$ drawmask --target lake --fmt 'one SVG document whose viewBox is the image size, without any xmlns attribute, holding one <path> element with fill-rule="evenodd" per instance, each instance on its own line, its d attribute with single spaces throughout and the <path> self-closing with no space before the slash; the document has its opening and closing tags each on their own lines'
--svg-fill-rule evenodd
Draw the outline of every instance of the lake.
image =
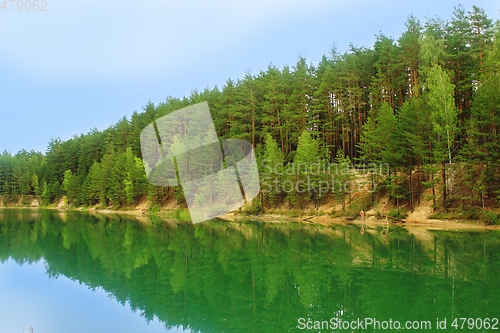
<svg viewBox="0 0 500 333">
<path fill-rule="evenodd" d="M 500 328 L 500 232 L 488 230 L 470 231 L 435 231 L 413 227 L 367 227 L 363 234 L 357 224 L 328 227 L 304 225 L 296 223 L 275 223 L 212 221 L 193 225 L 184 222 L 152 220 L 149 224 L 140 223 L 134 217 L 114 215 L 105 216 L 73 211 L 2 209 L 0 217 L 0 333 L 22 333 L 25 326 L 32 325 L 35 333 L 90 332 L 292 332 L 379 332 L 406 325 L 432 325 L 426 331 L 468 331 L 481 325 L 481 332 Z"/>
</svg>

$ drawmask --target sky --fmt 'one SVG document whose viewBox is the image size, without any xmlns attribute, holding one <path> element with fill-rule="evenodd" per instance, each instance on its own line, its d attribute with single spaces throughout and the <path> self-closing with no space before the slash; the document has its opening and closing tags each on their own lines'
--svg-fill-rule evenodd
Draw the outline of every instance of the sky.
<svg viewBox="0 0 500 333">
<path fill-rule="evenodd" d="M 315 66 L 335 45 L 341 54 L 349 49 L 349 45 L 372 47 L 378 32 L 396 39 L 404 32 L 406 19 L 412 13 L 423 22 L 429 17 L 438 16 L 446 20 L 450 18 L 456 5 L 462 4 L 466 10 L 471 10 L 473 4 L 483 8 L 491 19 L 500 19 L 500 1 L 384 1 L 362 0 L 343 1 L 333 0 L 256 0 L 241 2 L 229 0 L 206 1 L 202 0 L 169 1 L 149 0 L 134 1 L 60 0 L 44 0 L 44 12 L 40 9 L 27 11 L 34 0 L 7 0 L 0 9 L 0 133 L 0 153 L 6 150 L 14 154 L 21 149 L 45 152 L 49 141 L 53 138 L 69 139 L 95 128 L 103 130 L 115 124 L 125 116 L 130 117 L 134 111 L 140 112 L 150 100 L 156 105 L 170 96 L 181 97 L 190 95 L 191 91 L 223 86 L 228 79 L 236 80 L 244 77 L 247 72 L 255 75 L 267 69 L 270 64 L 280 67 L 285 65 L 294 66 L 301 55 Z"/>
<path fill-rule="evenodd" d="M 128 301 L 124 306 L 100 287 L 93 290 L 85 285 L 61 275 L 56 278 L 49 277 L 47 273 L 47 263 L 43 260 L 29 264 L 25 263 L 20 265 L 11 259 L 0 263 L 0 294 L 3 300 L 9 300 L 9 302 L 0 302 L 0 333 L 6 333 L 23 332 L 25 327 L 32 326 L 35 333 L 79 333 L 98 332 L 143 333 L 186 333 L 190 330 L 183 331 L 182 327 L 166 329 L 156 316 L 149 324 L 142 315 L 142 310 L 133 311 Z"/>
</svg>

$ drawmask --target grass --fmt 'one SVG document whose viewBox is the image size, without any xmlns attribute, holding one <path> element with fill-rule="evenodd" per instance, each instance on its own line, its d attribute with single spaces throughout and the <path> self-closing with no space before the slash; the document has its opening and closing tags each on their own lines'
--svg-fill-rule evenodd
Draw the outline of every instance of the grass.
<svg viewBox="0 0 500 333">
<path fill-rule="evenodd" d="M 451 211 L 446 212 L 442 211 L 443 212 L 438 212 L 430 216 L 429 215 L 429 219 L 438 219 L 442 220 L 451 219 L 458 219 L 463 217 L 457 213 L 459 212 Z"/>
<path fill-rule="evenodd" d="M 273 210 L 268 212 L 271 214 L 275 214 L 288 217 L 289 218 L 296 218 L 300 217 L 304 215 L 308 215 L 304 211 L 296 209 L 290 209 L 288 210 Z M 250 215 L 252 214 L 248 214 L 246 215 Z"/>
<path fill-rule="evenodd" d="M 500 225 L 500 213 L 489 211 L 482 212 L 482 210 L 475 207 L 470 206 L 464 209 L 457 208 L 459 209 L 448 210 L 447 212 L 442 211 L 434 214 L 429 217 L 430 219 L 453 220 L 477 220 L 484 221 L 488 225 Z"/>
<path fill-rule="evenodd" d="M 333 211 L 330 214 L 330 216 L 335 217 L 340 217 L 349 216 L 357 214 L 353 210 L 345 209 L 347 210 Z"/>
<path fill-rule="evenodd" d="M 291 218 L 296 218 L 300 217 L 304 215 L 304 212 L 296 209 L 290 209 L 292 210 L 285 211 L 285 215 Z"/>
<path fill-rule="evenodd" d="M 473 207 L 468 207 L 464 209 L 450 209 L 447 211 L 441 211 L 434 214 L 429 217 L 431 219 L 446 219 L 453 220 L 451 219 L 459 220 L 457 219 L 474 220 L 478 220 L 483 219 L 483 214 L 480 210 Z"/>
</svg>

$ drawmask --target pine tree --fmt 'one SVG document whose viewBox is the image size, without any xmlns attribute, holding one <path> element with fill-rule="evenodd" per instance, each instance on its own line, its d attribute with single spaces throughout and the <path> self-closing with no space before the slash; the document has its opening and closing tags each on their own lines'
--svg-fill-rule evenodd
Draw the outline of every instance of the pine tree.
<svg viewBox="0 0 500 333">
<path fill-rule="evenodd" d="M 125 167 L 126 157 L 124 153 L 120 153 L 122 154 L 117 155 L 114 161 L 113 165 L 110 169 L 108 181 L 108 191 L 107 195 L 111 203 L 117 206 L 120 206 L 126 202 L 126 197 L 124 180 L 126 179 L 126 171 Z"/>
<path fill-rule="evenodd" d="M 146 185 L 146 179 L 142 162 L 139 158 L 134 157 L 132 151 L 131 147 L 128 147 L 125 154 L 126 161 L 125 162 L 125 169 L 126 175 L 123 184 L 125 189 L 126 203 L 130 205 L 136 203 L 141 196 L 145 193 Z"/>
<path fill-rule="evenodd" d="M 470 26 L 470 42 L 472 55 L 477 65 L 479 65 L 479 71 L 482 73 L 484 69 L 484 60 L 485 52 L 492 40 L 493 36 L 493 29 L 492 20 L 488 18 L 483 9 L 473 5 L 473 10 L 468 12 L 467 16 Z M 475 73 L 475 77 L 479 76 L 476 66 Z"/>
<path fill-rule="evenodd" d="M 398 192 L 398 183 L 399 178 L 396 171 L 400 158 L 399 154 L 396 150 L 394 140 L 397 120 L 391 107 L 388 103 L 384 103 L 375 115 L 373 113 L 363 128 L 361 147 L 363 151 L 362 159 L 372 163 L 371 170 L 372 181 L 376 183 L 380 180 L 385 181 L 385 186 L 391 196 L 398 198 L 400 194 Z"/>
<path fill-rule="evenodd" d="M 48 188 L 48 186 L 45 180 L 43 180 L 42 185 L 42 193 L 41 197 L 42 201 L 42 205 L 48 205 L 50 202 L 50 196 Z"/>
<path fill-rule="evenodd" d="M 274 184 L 281 184 L 282 181 L 281 176 L 283 174 L 284 158 L 282 151 L 278 147 L 276 142 L 269 132 L 267 133 L 264 147 L 264 154 L 262 162 L 262 172 L 264 176 L 263 180 L 267 189 L 267 196 L 271 204 L 275 204 L 277 199 L 278 195 L 281 191 L 280 187 L 276 188 Z"/>
<path fill-rule="evenodd" d="M 421 45 L 420 41 L 421 37 L 422 28 L 418 19 L 413 14 L 408 17 L 407 24 L 405 22 L 406 30 L 398 41 L 401 48 L 400 59 L 406 71 L 406 77 L 408 77 L 407 86 L 408 95 L 412 98 L 418 97 L 420 93 L 419 79 L 420 61 L 419 57 Z"/>
<path fill-rule="evenodd" d="M 395 135 L 393 139 L 395 148 L 398 153 L 399 160 L 398 163 L 408 174 L 407 189 L 401 188 L 402 193 L 407 192 L 406 196 L 409 200 L 410 211 L 413 211 L 415 204 L 415 197 L 419 197 L 414 192 L 415 184 L 413 178 L 413 172 L 415 164 L 418 169 L 425 159 L 427 152 L 426 142 L 428 142 L 426 135 L 429 124 L 426 105 L 422 98 L 418 97 L 405 102 L 399 112 L 399 116 L 397 120 Z M 419 173 L 416 174 L 419 178 Z"/>
<path fill-rule="evenodd" d="M 36 173 L 33 173 L 33 175 L 31 181 L 32 191 L 37 198 L 39 198 L 40 194 L 40 190 L 39 181 L 38 177 Z"/>
<path fill-rule="evenodd" d="M 349 205 L 351 202 L 351 198 L 354 193 L 356 186 L 353 182 L 354 176 L 351 172 L 351 162 L 348 156 L 344 156 L 344 155 L 341 149 L 338 149 L 334 160 L 335 164 L 335 173 L 334 170 L 330 170 L 333 174 L 331 179 L 332 193 L 337 202 L 341 201 L 342 203 L 343 210 L 345 210 L 345 197 L 347 196 L 349 199 Z"/>
<path fill-rule="evenodd" d="M 108 203 L 111 185 L 111 174 L 112 174 L 116 159 L 114 150 L 114 146 L 112 144 L 108 146 L 106 155 L 104 156 L 100 165 L 99 180 L 99 200 L 102 206 L 106 206 Z"/>
<path fill-rule="evenodd" d="M 87 192 L 87 200 L 90 205 L 94 205 L 98 203 L 101 198 L 101 167 L 99 163 L 95 162 L 90 169 L 86 179 L 85 183 L 88 189 Z"/>
<path fill-rule="evenodd" d="M 76 204 L 74 203 L 78 204 L 77 200 L 78 196 L 78 184 L 79 186 L 78 177 L 72 174 L 74 173 L 70 170 L 66 170 L 64 174 L 64 179 L 62 185 L 69 203 Z"/>
<path fill-rule="evenodd" d="M 24 173 L 20 178 L 19 182 L 19 186 L 20 194 L 23 195 L 29 195 L 30 193 L 31 185 L 30 183 L 31 179 L 31 175 L 28 173 Z"/>
<path fill-rule="evenodd" d="M 296 174 L 294 186 L 299 193 L 305 193 L 306 200 L 314 200 L 315 204 L 317 204 L 317 200 L 322 198 L 327 191 L 324 188 L 328 183 L 324 181 L 325 175 L 323 172 L 325 164 L 330 160 L 327 150 L 322 147 L 321 143 L 307 131 L 303 131 L 299 139 L 299 144 L 294 159 L 293 164 Z"/>
</svg>

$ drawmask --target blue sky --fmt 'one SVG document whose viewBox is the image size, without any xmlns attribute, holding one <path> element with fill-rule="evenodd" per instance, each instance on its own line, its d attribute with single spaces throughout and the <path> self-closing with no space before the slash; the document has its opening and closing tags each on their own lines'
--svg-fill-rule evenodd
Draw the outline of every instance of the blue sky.
<svg viewBox="0 0 500 333">
<path fill-rule="evenodd" d="M 134 312 L 131 308 L 129 303 L 122 305 L 112 296 L 99 287 L 94 290 L 90 290 L 87 286 L 62 275 L 55 279 L 49 278 L 46 272 L 46 263 L 42 260 L 29 264 L 18 265 L 12 258 L 0 263 L 0 294 L 4 301 L 0 303 L 0 333 L 21 332 L 27 326 L 32 326 L 35 333 L 79 333 L 98 332 L 143 333 L 176 333 L 187 332 L 180 328 L 166 329 L 156 316 L 149 324 L 141 314 L 140 310 Z"/>
<path fill-rule="evenodd" d="M 136 110 L 140 112 L 149 100 L 156 104 L 165 100 L 168 95 L 181 97 L 189 94 L 194 89 L 202 90 L 207 87 L 223 86 L 227 79 L 240 79 L 249 71 L 256 75 L 272 63 L 277 66 L 294 65 L 301 54 L 310 63 L 317 64 L 323 55 L 328 54 L 334 42 L 340 52 L 346 51 L 350 43 L 356 46 L 372 46 L 379 31 L 397 40 L 403 31 L 406 18 L 413 12 L 422 22 L 428 17 L 450 18 L 454 6 L 460 3 L 469 11 L 474 4 L 485 9 L 490 18 L 499 19 L 500 1 L 376 1 L 356 0 L 350 1 L 296 0 L 208 1 L 204 0 L 166 1 L 143 0 L 139 1 L 47 0 L 46 12 L 17 11 L 17 5 L 10 11 L 11 2 L 7 1 L 7 10 L 0 10 L 0 152 L 7 150 L 14 154 L 22 148 L 44 152 L 51 138 L 69 139 L 76 134 L 87 133 L 94 127 L 102 130 L 114 124 L 124 116 L 129 117 Z"/>
</svg>

